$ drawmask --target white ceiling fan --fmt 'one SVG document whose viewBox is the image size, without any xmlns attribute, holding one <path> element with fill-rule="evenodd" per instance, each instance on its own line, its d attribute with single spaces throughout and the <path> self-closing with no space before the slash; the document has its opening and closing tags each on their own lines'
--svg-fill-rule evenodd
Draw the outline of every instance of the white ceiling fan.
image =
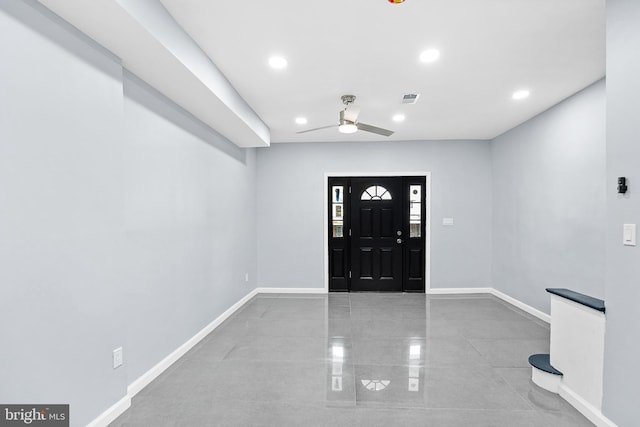
<svg viewBox="0 0 640 427">
<path fill-rule="evenodd" d="M 342 133 L 353 133 L 359 130 L 369 132 L 388 137 L 394 133 L 393 131 L 370 125 L 359 122 L 356 120 L 360 111 L 359 107 L 352 105 L 356 98 L 355 95 L 344 95 L 340 97 L 345 107 L 345 108 L 339 112 L 340 118 L 339 117 L 338 130 Z M 336 127 L 336 125 L 330 125 L 297 132 L 298 134 Z"/>
</svg>

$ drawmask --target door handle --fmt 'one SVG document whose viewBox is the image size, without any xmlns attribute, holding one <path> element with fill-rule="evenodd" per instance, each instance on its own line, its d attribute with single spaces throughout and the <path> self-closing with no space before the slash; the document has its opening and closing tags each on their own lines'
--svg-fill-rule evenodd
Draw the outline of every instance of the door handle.
<svg viewBox="0 0 640 427">
<path fill-rule="evenodd" d="M 400 238 L 399 238 L 395 241 L 399 244 L 403 243 L 403 240 Z"/>
</svg>

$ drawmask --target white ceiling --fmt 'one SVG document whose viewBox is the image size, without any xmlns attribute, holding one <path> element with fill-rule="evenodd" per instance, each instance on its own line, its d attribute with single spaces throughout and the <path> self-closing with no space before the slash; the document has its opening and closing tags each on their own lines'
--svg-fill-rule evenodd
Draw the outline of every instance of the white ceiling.
<svg viewBox="0 0 640 427">
<path fill-rule="evenodd" d="M 490 139 L 512 128 L 605 76 L 605 0 L 409 0 L 396 6 L 385 0 L 213 0 L 159 0 L 177 23 L 176 29 L 187 33 L 246 102 L 244 113 L 229 104 L 216 88 L 207 83 L 206 69 L 196 69 L 160 35 L 167 22 L 157 31 L 127 5 L 143 3 L 160 7 L 158 0 L 41 0 L 41 2 L 123 59 L 124 66 L 241 146 L 261 146 L 270 142 L 255 126 L 267 125 L 271 142 L 370 140 Z M 354 94 L 361 109 L 359 121 L 396 131 L 390 138 L 361 131 L 350 135 L 340 134 L 335 128 L 302 134 L 296 131 L 337 123 L 341 94 Z M 430 64 L 421 63 L 417 56 L 426 48 L 440 49 L 440 60 Z M 271 54 L 285 56 L 289 66 L 282 70 L 271 69 L 267 62 Z M 400 102 L 404 93 L 421 93 L 419 103 L 405 106 Z M 521 87 L 530 90 L 531 97 L 515 102 L 510 95 Z M 405 113 L 406 121 L 397 124 L 390 119 L 397 113 Z M 293 121 L 300 115 L 309 119 L 303 127 Z"/>
</svg>

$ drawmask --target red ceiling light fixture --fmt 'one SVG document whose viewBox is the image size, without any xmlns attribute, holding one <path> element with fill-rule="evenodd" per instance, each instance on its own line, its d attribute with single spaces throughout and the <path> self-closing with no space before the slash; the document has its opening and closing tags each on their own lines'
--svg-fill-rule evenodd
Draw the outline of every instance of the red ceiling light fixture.
<svg viewBox="0 0 640 427">
<path fill-rule="evenodd" d="M 403 3 L 406 0 L 388 0 L 390 3 L 395 4 Z"/>
</svg>

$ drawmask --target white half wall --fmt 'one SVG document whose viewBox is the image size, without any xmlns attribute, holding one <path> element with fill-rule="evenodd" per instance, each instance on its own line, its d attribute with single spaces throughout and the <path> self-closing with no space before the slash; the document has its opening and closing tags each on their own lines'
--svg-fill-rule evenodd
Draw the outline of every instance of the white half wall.
<svg viewBox="0 0 640 427">
<path fill-rule="evenodd" d="M 605 336 L 605 314 L 601 312 L 562 297 L 551 294 L 551 314 L 552 318 L 550 334 L 550 364 L 562 373 L 562 385 L 578 395 L 599 412 L 602 408 L 603 374 L 604 340 Z"/>
</svg>

